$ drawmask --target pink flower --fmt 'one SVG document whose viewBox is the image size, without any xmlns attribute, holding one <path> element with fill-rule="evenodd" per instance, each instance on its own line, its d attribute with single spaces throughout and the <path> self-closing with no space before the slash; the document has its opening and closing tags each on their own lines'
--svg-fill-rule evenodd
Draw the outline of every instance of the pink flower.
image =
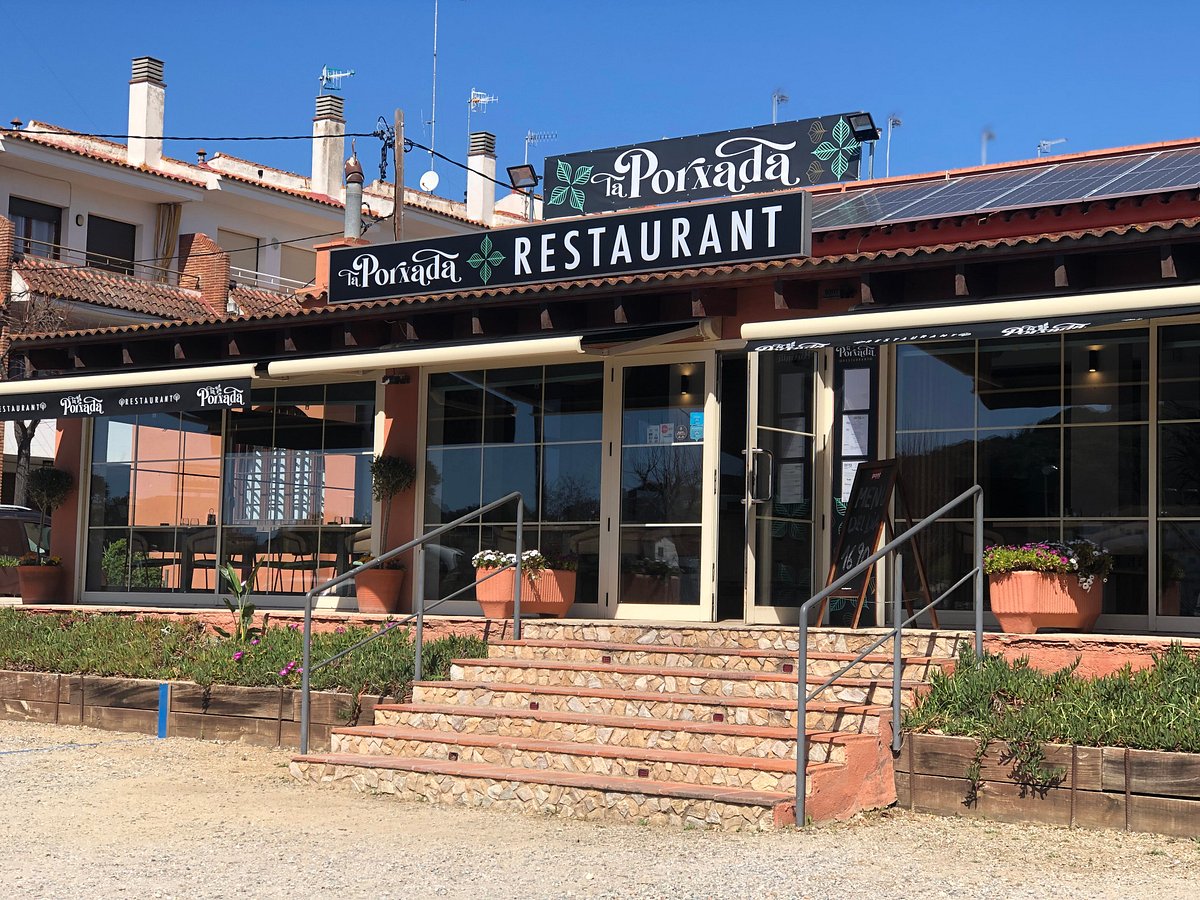
<svg viewBox="0 0 1200 900">
<path fill-rule="evenodd" d="M 253 638 L 250 642 L 251 645 L 258 645 L 259 643 L 259 639 L 257 638 Z"/>
<path fill-rule="evenodd" d="M 279 670 L 279 675 L 282 676 L 286 676 L 289 674 L 289 670 L 285 667 L 284 669 Z"/>
<path fill-rule="evenodd" d="M 240 661 L 244 655 L 244 651 L 238 651 L 233 654 L 233 661 Z"/>
<path fill-rule="evenodd" d="M 346 632 L 346 628 L 343 626 L 339 626 L 335 628 L 335 633 L 339 634 L 343 634 Z"/>
</svg>

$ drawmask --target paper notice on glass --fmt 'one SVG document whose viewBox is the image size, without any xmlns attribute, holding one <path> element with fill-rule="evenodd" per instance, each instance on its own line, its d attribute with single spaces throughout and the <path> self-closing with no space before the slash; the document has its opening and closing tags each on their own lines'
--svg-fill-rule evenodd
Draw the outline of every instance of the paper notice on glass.
<svg viewBox="0 0 1200 900">
<path fill-rule="evenodd" d="M 670 444 L 674 442 L 674 425 L 670 422 L 660 423 L 660 431 L 659 442 L 663 444 Z"/>
<path fill-rule="evenodd" d="M 843 410 L 864 410 L 870 408 L 870 368 L 856 368 L 854 369 L 845 369 L 843 377 Z"/>
<path fill-rule="evenodd" d="M 843 416 L 842 425 L 842 456 L 869 456 L 869 414 L 862 414 L 847 414 Z"/>
<path fill-rule="evenodd" d="M 841 491 L 839 499 L 848 503 L 857 469 L 862 460 L 856 460 L 854 461 L 843 461 L 842 468 Z"/>
<path fill-rule="evenodd" d="M 660 443 L 660 430 L 658 425 L 648 426 L 646 433 L 646 443 L 652 445 Z"/>
<path fill-rule="evenodd" d="M 805 463 L 784 463 L 779 466 L 779 483 L 776 501 L 782 504 L 794 504 L 803 503 L 806 497 L 805 482 Z"/>
</svg>

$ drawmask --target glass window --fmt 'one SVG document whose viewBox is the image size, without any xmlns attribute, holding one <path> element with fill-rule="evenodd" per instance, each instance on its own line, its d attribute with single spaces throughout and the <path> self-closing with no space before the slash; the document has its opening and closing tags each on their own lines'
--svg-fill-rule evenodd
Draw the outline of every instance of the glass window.
<svg viewBox="0 0 1200 900">
<path fill-rule="evenodd" d="M 133 269 L 132 260 L 135 259 L 135 243 L 136 229 L 134 225 L 109 219 L 101 216 L 89 214 L 87 220 L 86 258 L 88 266 L 132 275 Z"/>
<path fill-rule="evenodd" d="M 599 516 L 603 365 L 532 366 L 432 374 L 428 378 L 427 429 L 424 517 L 427 528 L 451 521 L 511 492 L 521 491 L 524 505 L 524 546 L 557 558 L 570 557 L 578 566 L 576 598 L 580 603 L 597 601 L 599 558 Z M 515 504 L 489 512 L 484 521 L 457 528 L 425 552 L 426 600 L 432 602 L 474 582 L 470 558 L 482 548 L 512 552 L 516 544 Z"/>
<path fill-rule="evenodd" d="M 943 344 L 904 344 L 897 347 L 897 431 L 972 428 L 975 424 L 975 345 L 955 342 Z"/>
<path fill-rule="evenodd" d="M 979 426 L 1008 428 L 1058 424 L 1061 405 L 1061 344 L 1058 338 L 1045 341 L 985 341 L 980 344 L 977 382 Z"/>
<path fill-rule="evenodd" d="M 9 216 L 14 224 L 15 241 L 14 252 L 56 259 L 60 257 L 62 209 L 45 204 L 10 196 L 9 205 Z"/>
</svg>

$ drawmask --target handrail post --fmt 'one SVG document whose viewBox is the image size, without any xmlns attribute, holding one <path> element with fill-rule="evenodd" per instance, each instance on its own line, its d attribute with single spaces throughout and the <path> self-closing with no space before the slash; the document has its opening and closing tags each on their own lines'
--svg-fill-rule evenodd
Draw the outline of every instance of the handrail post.
<svg viewBox="0 0 1200 900">
<path fill-rule="evenodd" d="M 798 702 L 797 707 L 796 771 L 795 778 L 795 822 L 797 828 L 804 828 L 806 824 L 806 786 L 807 740 L 806 735 L 807 697 L 808 630 L 807 611 L 801 608 L 799 619 L 800 624 L 798 650 L 797 681 Z"/>
<path fill-rule="evenodd" d="M 524 520 L 523 495 L 518 495 L 517 500 L 515 549 L 516 553 L 513 619 L 513 640 L 521 640 L 521 599 L 522 575 L 523 532 Z"/>
<path fill-rule="evenodd" d="M 902 646 L 903 608 L 903 554 L 899 551 L 895 555 L 895 587 L 893 599 L 893 626 L 895 630 L 893 658 L 892 715 L 892 751 L 899 754 L 901 741 L 900 726 L 901 704 L 901 675 L 903 663 Z"/>
<path fill-rule="evenodd" d="M 975 634 L 975 649 L 976 655 L 981 657 L 983 653 L 983 593 L 984 583 L 983 554 L 983 494 L 981 489 L 974 495 L 974 547 L 973 560 L 976 570 L 974 589 Z"/>
<path fill-rule="evenodd" d="M 301 677 L 302 681 L 300 744 L 300 749 L 302 756 L 308 753 L 310 718 L 310 682 L 312 614 L 313 596 L 310 590 L 305 596 Z"/>
<path fill-rule="evenodd" d="M 422 666 L 423 658 L 423 624 L 425 601 L 424 581 L 425 579 L 424 544 L 418 544 L 414 549 L 413 557 L 414 573 L 414 595 L 413 600 L 416 616 L 414 643 L 414 681 L 422 680 L 423 670 Z"/>
</svg>

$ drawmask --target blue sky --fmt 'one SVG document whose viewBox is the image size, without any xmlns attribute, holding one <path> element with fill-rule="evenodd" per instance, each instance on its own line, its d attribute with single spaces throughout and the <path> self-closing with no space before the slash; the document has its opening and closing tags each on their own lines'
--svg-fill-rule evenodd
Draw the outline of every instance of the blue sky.
<svg viewBox="0 0 1200 900">
<path fill-rule="evenodd" d="M 1200 31 L 1200 3 L 1166 0 L 1136 4 L 1114 0 L 818 2 L 684 0 L 581 2 L 570 0 L 439 0 L 437 150 L 457 159 L 465 159 L 468 93 L 475 87 L 501 98 L 472 124 L 497 134 L 500 170 L 521 160 L 526 131 L 557 131 L 559 139 L 530 148 L 538 165 L 544 155 L 770 122 L 772 90 L 790 95 L 780 119 L 866 109 L 882 124 L 892 112 L 904 121 L 892 138 L 893 175 L 978 164 L 982 127 L 994 130 L 988 161 L 1031 158 L 1040 139 L 1069 138 L 1057 150 L 1079 151 L 1200 135 L 1200 79 L 1190 45 Z M 37 118 L 82 131 L 125 132 L 129 60 L 150 54 L 166 61 L 168 134 L 307 134 L 323 64 L 356 69 L 343 88 L 350 131 L 372 131 L 378 116 L 404 108 L 410 136 L 427 144 L 431 96 L 433 0 L 201 2 L 99 4 L 60 0 L 52 6 L 57 26 L 47 35 L 47 5 L 5 3 L 5 74 L 0 82 L 0 120 Z M 207 148 L 302 172 L 309 170 L 308 143 L 204 144 Z M 462 174 L 439 162 L 443 195 L 461 199 Z M 358 141 L 368 179 L 377 176 L 378 143 Z M 412 186 L 429 161 L 415 152 L 406 159 L 407 181 Z M 193 160 L 197 142 L 169 144 L 167 154 Z"/>
</svg>

